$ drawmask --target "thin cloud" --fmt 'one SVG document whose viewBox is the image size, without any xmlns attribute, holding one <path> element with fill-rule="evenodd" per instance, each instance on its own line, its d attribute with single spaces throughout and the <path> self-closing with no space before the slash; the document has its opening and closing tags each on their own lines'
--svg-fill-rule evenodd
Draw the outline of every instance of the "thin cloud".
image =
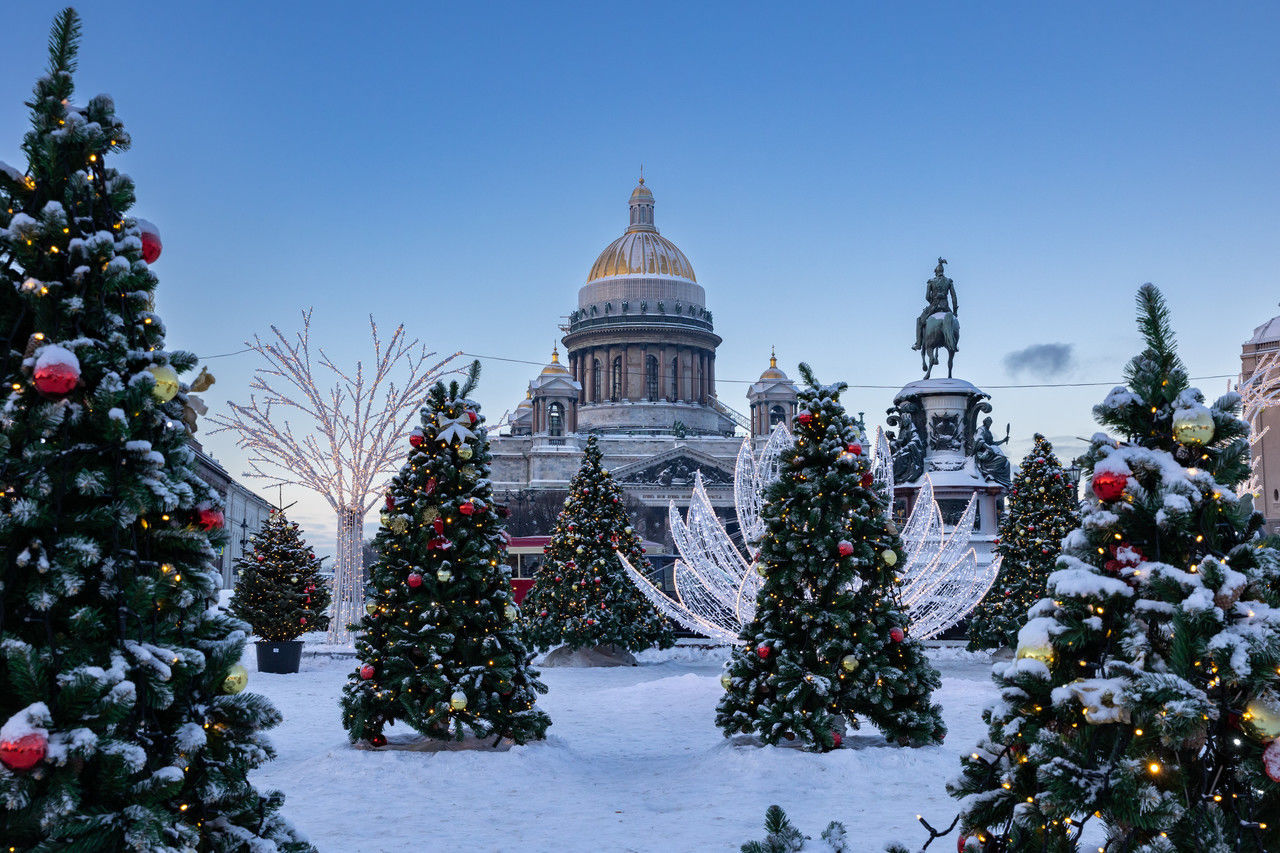
<svg viewBox="0 0 1280 853">
<path fill-rule="evenodd" d="M 1004 356 L 1003 363 L 1008 373 L 1016 378 L 1024 376 L 1035 379 L 1048 380 L 1062 377 L 1075 366 L 1073 345 L 1061 343 L 1033 344 L 1024 349 L 1011 352 Z"/>
</svg>

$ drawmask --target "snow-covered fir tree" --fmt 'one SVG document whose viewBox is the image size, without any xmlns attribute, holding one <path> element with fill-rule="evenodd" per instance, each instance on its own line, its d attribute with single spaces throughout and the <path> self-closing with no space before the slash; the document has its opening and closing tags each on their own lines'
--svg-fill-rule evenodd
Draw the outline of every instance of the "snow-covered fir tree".
<svg viewBox="0 0 1280 853">
<path fill-rule="evenodd" d="M 808 386 L 800 392 L 794 446 L 783 454 L 779 477 L 766 490 L 763 516 L 767 527 L 757 562 L 765 580 L 758 594 L 756 616 L 745 625 L 722 678 L 726 691 L 718 706 L 716 722 L 726 735 L 755 732 L 768 745 L 798 738 L 805 748 L 822 752 L 840 745 L 846 725 L 858 728 L 858 714 L 867 717 L 891 740 L 915 746 L 942 741 L 945 734 L 940 707 L 929 700 L 941 679 L 926 658 L 922 643 L 908 635 L 909 619 L 896 598 L 896 568 L 905 550 L 886 513 L 885 499 L 879 495 L 857 424 L 848 417 L 838 398 L 845 385 L 820 386 L 805 363 L 799 367 Z"/>
<path fill-rule="evenodd" d="M 565 645 L 573 649 L 612 646 L 632 651 L 673 646 L 674 636 L 668 624 L 625 573 L 617 556 L 620 551 L 639 572 L 651 570 L 640 539 L 629 520 L 618 484 L 603 466 L 597 436 L 589 436 L 580 469 L 572 480 L 552 536 L 545 549 L 546 559 L 522 605 L 526 634 L 531 644 L 542 649 Z"/>
<path fill-rule="evenodd" d="M 158 280 L 143 257 L 156 258 L 131 215 L 135 184 L 107 164 L 130 140 L 107 95 L 76 104 L 72 86 L 81 24 L 69 8 L 57 17 L 49 43 L 50 63 L 30 102 L 32 125 L 23 141 L 26 169 L 0 164 L 0 331 L 6 338 L 0 361 L 0 767 L 0 846 L 7 850 L 298 851 L 311 849 L 280 816 L 281 795 L 258 793 L 246 776 L 274 754 L 262 731 L 281 720 L 266 699 L 242 690 L 246 680 L 240 661 L 248 626 L 210 607 L 219 589 L 214 549 L 225 541 L 218 495 L 197 476 L 182 416 L 187 392 L 177 379 L 197 361 L 191 353 L 166 349 L 164 324 L 152 308 Z"/>
<path fill-rule="evenodd" d="M 252 550 L 235 561 L 238 577 L 231 605 L 232 613 L 250 625 L 255 635 L 265 640 L 290 641 L 309 631 L 328 629 L 329 617 L 326 613 L 331 597 L 320 573 L 321 562 L 303 540 L 297 523 L 289 521 L 282 509 L 272 508 L 262 528 L 252 539 Z"/>
<path fill-rule="evenodd" d="M 508 737 L 519 743 L 543 738 L 551 719 L 535 705 L 537 693 L 547 691 L 529 665 L 531 658 L 520 635 L 505 557 L 505 532 L 491 491 L 489 442 L 478 405 L 468 398 L 478 381 L 479 362 L 473 362 L 467 382 L 437 383 L 430 391 L 420 426 L 409 436 L 412 449 L 406 463 L 391 483 L 381 526 L 373 543 L 378 555 L 367 589 L 366 615 L 357 626 L 356 652 L 360 663 L 343 690 L 343 723 L 352 741 L 386 744 L 383 728 L 400 719 L 424 735 L 440 739 L 463 739 L 466 735 Z"/>
<path fill-rule="evenodd" d="M 1024 459 L 1012 486 L 1008 511 L 1000 522 L 996 552 L 1003 558 L 999 575 L 982 602 L 974 611 L 968 630 L 970 650 L 1013 646 L 1019 630 L 1025 622 L 1028 609 L 1045 595 L 1046 582 L 1060 552 L 1063 538 L 1078 525 L 1079 516 L 1075 485 L 1064 470 L 1045 436 L 1036 433 L 1032 450 Z"/>
<path fill-rule="evenodd" d="M 1001 697 L 984 715 L 989 733 L 963 761 L 963 774 L 948 787 L 962 803 L 961 823 L 969 851 L 1078 851 L 1085 826 L 1099 823 L 1106 853 L 1229 853 L 1280 850 L 1280 602 L 1269 580 L 1278 555 L 1257 535 L 1262 521 L 1249 498 L 1233 491 L 1249 474 L 1247 427 L 1238 416 L 1239 396 L 1228 393 L 1208 407 L 1178 358 L 1164 300 L 1156 288 L 1145 284 L 1138 293 L 1139 326 L 1147 346 L 1126 368 L 1127 387 L 1116 387 L 1094 411 L 1096 419 L 1116 435 L 1095 434 L 1085 460 L 1091 473 L 1091 496 L 1050 577 L 1046 597 L 1033 606 L 1019 635 L 1016 660 L 992 669 Z"/>
</svg>

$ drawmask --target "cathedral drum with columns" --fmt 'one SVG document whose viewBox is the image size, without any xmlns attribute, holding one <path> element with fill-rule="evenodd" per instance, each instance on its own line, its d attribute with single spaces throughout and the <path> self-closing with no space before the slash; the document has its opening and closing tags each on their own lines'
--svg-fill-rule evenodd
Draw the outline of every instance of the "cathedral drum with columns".
<svg viewBox="0 0 1280 853">
<path fill-rule="evenodd" d="M 627 494 L 651 511 L 644 513 L 651 539 L 663 528 L 668 501 L 683 505 L 691 493 L 694 475 L 700 471 L 713 505 L 731 507 L 734 464 L 744 431 L 763 441 L 774 423 L 791 422 L 796 410 L 797 389 L 773 360 L 746 396 L 750 415 L 740 415 L 718 399 L 715 381 L 716 334 L 704 291 L 687 256 L 655 227 L 654 196 L 642 179 L 629 199 L 630 216 L 627 230 L 598 254 L 564 329 L 565 362 L 554 352 L 513 415 L 509 433 L 492 440 L 494 491 L 510 495 L 540 490 L 564 490 L 579 465 L 586 434 L 598 434 L 606 464 Z"/>
</svg>

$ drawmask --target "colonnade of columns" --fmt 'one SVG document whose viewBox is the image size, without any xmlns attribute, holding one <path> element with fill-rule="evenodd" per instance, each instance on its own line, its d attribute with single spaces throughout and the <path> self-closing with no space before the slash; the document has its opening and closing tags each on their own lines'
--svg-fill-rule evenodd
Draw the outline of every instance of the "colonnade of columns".
<svg viewBox="0 0 1280 853">
<path fill-rule="evenodd" d="M 667 344 L 612 344 L 584 347 L 569 353 L 569 367 L 574 379 L 583 385 L 578 402 L 586 404 L 596 402 L 649 400 L 656 384 L 656 400 L 706 403 L 715 393 L 715 354 L 713 350 L 697 347 Z M 656 383 L 651 382 L 652 365 L 650 358 L 656 359 Z"/>
</svg>

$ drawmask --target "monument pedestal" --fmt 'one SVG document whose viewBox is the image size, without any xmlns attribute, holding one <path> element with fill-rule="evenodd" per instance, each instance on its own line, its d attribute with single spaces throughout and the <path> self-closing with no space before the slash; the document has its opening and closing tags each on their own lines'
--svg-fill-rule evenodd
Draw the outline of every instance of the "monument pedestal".
<svg viewBox="0 0 1280 853">
<path fill-rule="evenodd" d="M 989 395 L 966 380 L 950 378 L 932 378 L 909 383 L 896 396 L 887 421 L 895 431 L 894 441 L 895 515 L 902 519 L 909 517 L 926 475 L 932 482 L 934 496 L 949 529 L 958 521 L 972 496 L 977 495 L 977 515 L 971 542 L 981 565 L 992 561 L 1000 504 L 1009 487 L 1009 465 L 990 434 L 989 421 L 980 427 L 979 418 L 990 412 Z"/>
</svg>

